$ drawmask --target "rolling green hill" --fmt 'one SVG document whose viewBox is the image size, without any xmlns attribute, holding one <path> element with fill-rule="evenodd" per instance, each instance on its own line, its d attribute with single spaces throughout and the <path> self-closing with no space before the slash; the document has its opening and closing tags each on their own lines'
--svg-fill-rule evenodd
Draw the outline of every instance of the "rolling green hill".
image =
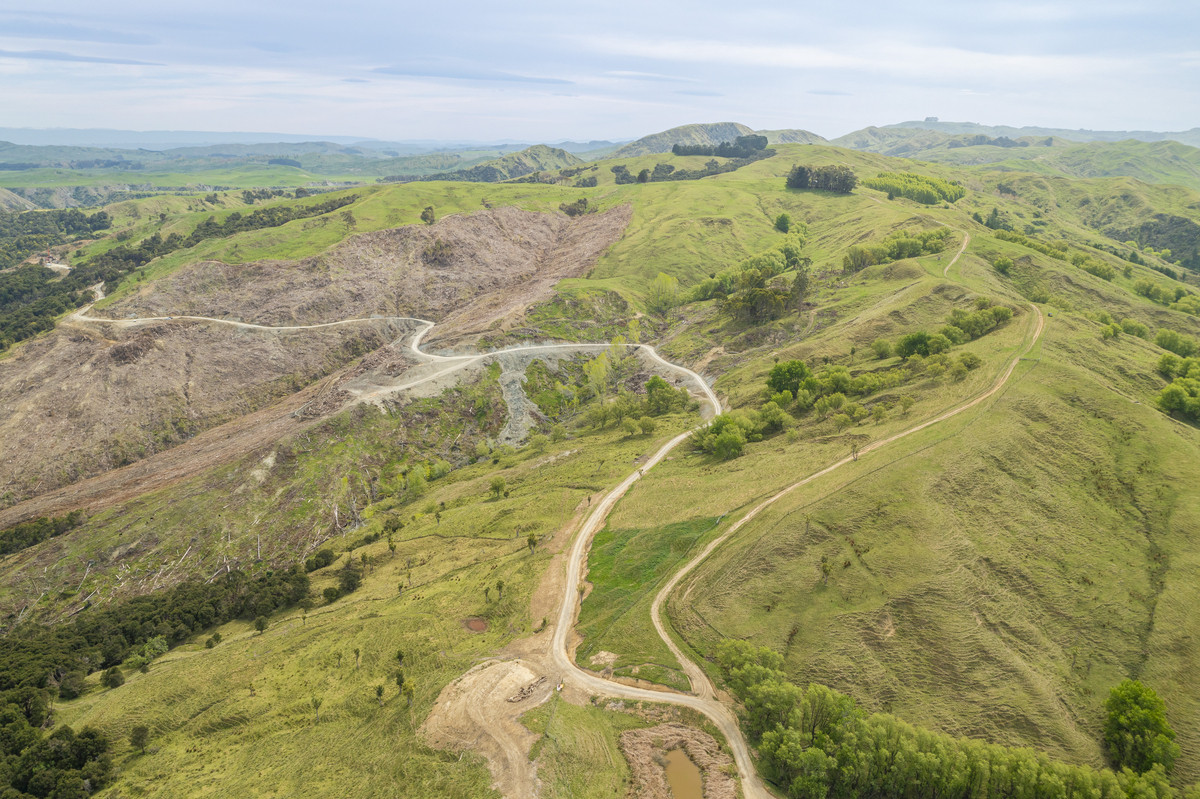
<svg viewBox="0 0 1200 799">
<path fill-rule="evenodd" d="M 609 158 L 624 158 L 641 156 L 659 153 L 669 153 L 674 144 L 714 146 L 726 141 L 732 141 L 738 137 L 755 133 L 752 129 L 738 123 L 728 122 L 685 125 L 643 137 L 621 147 L 611 154 Z"/>
<path fill-rule="evenodd" d="M 468 181 L 577 168 L 581 160 L 548 147 L 532 148 L 436 181 L 361 186 L 334 212 L 205 240 L 164 254 L 114 288 L 100 310 L 120 309 L 168 277 L 201 294 L 228 290 L 214 263 L 268 276 L 306 266 L 321 290 L 302 299 L 311 308 L 354 293 L 337 250 L 400 252 L 406 236 L 450 237 L 445 224 L 421 225 L 423 207 L 464 227 L 492 225 L 483 203 L 551 214 L 628 209 L 628 226 L 593 262 L 473 339 L 482 347 L 629 336 L 715 380 L 741 453 L 685 444 L 635 482 L 595 541 L 580 616 L 576 663 L 623 678 L 686 688 L 685 671 L 650 625 L 652 598 L 679 567 L 758 503 L 828 465 L 980 396 L 1022 352 L 1009 383 L 980 405 L 862 457 L 779 500 L 741 527 L 671 593 L 664 612 L 678 643 L 728 689 L 712 659 L 721 640 L 744 640 L 776 651 L 791 682 L 824 684 L 923 729 L 1036 750 L 1066 763 L 1103 768 L 1104 698 L 1124 678 L 1142 679 L 1160 694 L 1182 750 L 1170 779 L 1176 792 L 1200 779 L 1200 616 L 1200 509 L 1188 489 L 1200 475 L 1200 431 L 1157 408 L 1161 330 L 1200 339 L 1200 318 L 1183 299 L 1200 291 L 1187 259 L 1200 252 L 1199 193 L 1168 177 L 1192 174 L 1191 148 L 1176 143 L 950 147 L 961 138 L 874 128 L 852 148 L 779 140 L 774 156 L 694 179 L 617 184 L 611 168 L 699 170 L 707 157 L 669 155 L 672 143 L 717 143 L 752 131 L 733 124 L 679 128 L 637 141 L 595 165 L 596 186 Z M 359 563 L 363 585 L 325 603 L 274 611 L 256 631 L 250 614 L 194 635 L 185 629 L 146 673 L 124 666 L 125 685 L 102 688 L 94 670 L 81 697 L 55 701 L 55 721 L 94 725 L 112 738 L 120 774 L 105 796 L 140 795 L 485 796 L 491 779 L 480 756 L 432 749 L 421 729 L 443 690 L 484 658 L 532 659 L 555 612 L 562 553 L 581 515 L 668 439 L 699 422 L 685 407 L 629 429 L 649 373 L 614 349 L 522 372 L 538 435 L 515 449 L 497 443 L 513 381 L 490 367 L 402 402 L 352 405 L 145 494 L 132 488 L 74 528 L 0 560 L 0 601 L 9 613 L 53 624 L 237 564 L 250 575 L 292 567 L 326 546 L 337 562 L 311 571 L 314 602 Z M 578 755 L 537 748 L 545 796 L 625 794 L 630 788 L 613 732 L 646 721 L 614 703 L 582 697 L 553 699 L 537 713 L 564 713 Z M 198 197 L 137 199 L 111 206 L 112 237 L 80 246 L 79 260 L 157 234 L 181 233 L 247 210 L 222 194 L 216 205 Z M 891 171 L 960 183 L 962 198 L 929 206 L 861 186 L 848 194 L 785 188 L 795 165 L 849 167 L 860 179 Z M 807 400 L 766 387 L 773 367 L 800 359 L 815 373 Z M 933 163 L 866 150 L 910 146 L 922 154 L 1004 150 L 1003 163 Z M 343 364 L 351 375 L 411 368 L 389 345 Z M 133 725 L 148 725 L 156 751 L 142 756 L 126 742 Z M 903 358 L 897 348 L 920 332 L 945 342 Z M 561 777 L 573 757 L 588 758 L 586 785 Z M 453 250 L 437 268 L 481 268 Z M 401 667 L 415 690 L 406 700 L 394 677 Z M 498 228 L 495 244 L 526 235 Z"/>
</svg>

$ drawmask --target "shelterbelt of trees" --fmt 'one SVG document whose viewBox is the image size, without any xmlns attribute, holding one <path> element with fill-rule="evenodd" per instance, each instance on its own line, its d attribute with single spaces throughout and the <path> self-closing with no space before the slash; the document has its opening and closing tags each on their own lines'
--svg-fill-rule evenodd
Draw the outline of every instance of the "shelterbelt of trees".
<svg viewBox="0 0 1200 799">
<path fill-rule="evenodd" d="M 731 690 L 742 704 L 744 725 L 761 754 L 764 775 L 792 799 L 914 799 L 922 797 L 1053 799 L 1200 799 L 1200 785 L 1184 790 L 1170 784 L 1169 773 L 1179 751 L 1159 697 L 1142 683 L 1128 680 L 1114 688 L 1106 704 L 1105 744 L 1113 769 L 1098 769 L 1061 763 L 1031 749 L 1000 746 L 917 728 L 887 714 L 867 714 L 849 697 L 821 685 L 798 686 L 782 670 L 783 658 L 771 649 L 739 641 L 725 641 L 719 646 L 717 660 Z"/>
</svg>

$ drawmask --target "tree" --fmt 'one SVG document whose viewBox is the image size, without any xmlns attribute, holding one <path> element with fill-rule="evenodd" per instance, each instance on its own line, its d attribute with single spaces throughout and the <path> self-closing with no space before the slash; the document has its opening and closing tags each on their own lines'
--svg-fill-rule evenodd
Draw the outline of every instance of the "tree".
<svg viewBox="0 0 1200 799">
<path fill-rule="evenodd" d="M 926 357 L 931 353 L 931 337 L 926 331 L 916 331 L 901 337 L 895 348 L 895 354 L 906 359 L 916 354 Z"/>
<path fill-rule="evenodd" d="M 627 417 L 622 420 L 622 428 L 626 434 L 626 436 L 630 437 L 636 434 L 639 430 L 639 426 L 635 420 Z"/>
<path fill-rule="evenodd" d="M 786 188 L 805 189 L 809 188 L 810 178 L 810 169 L 806 166 L 796 166 L 794 165 L 788 175 L 786 182 Z"/>
<path fill-rule="evenodd" d="M 746 441 L 745 435 L 740 428 L 734 425 L 730 425 L 715 437 L 713 444 L 713 454 L 722 460 L 730 460 L 740 456 L 743 452 Z"/>
<path fill-rule="evenodd" d="M 405 699 L 408 707 L 411 707 L 415 694 L 415 687 L 411 682 L 406 684 L 401 692 Z"/>
<path fill-rule="evenodd" d="M 501 476 L 496 476 L 491 479 L 489 486 L 494 500 L 498 500 L 505 490 L 506 486 L 506 480 Z"/>
<path fill-rule="evenodd" d="M 85 687 L 85 675 L 83 671 L 79 670 L 72 670 L 65 673 L 59 682 L 59 696 L 61 699 L 68 700 L 76 698 L 84 693 Z"/>
<path fill-rule="evenodd" d="M 319 724 L 320 719 L 319 710 L 323 702 L 322 698 L 315 695 L 311 697 L 311 702 L 315 715 L 315 723 Z"/>
<path fill-rule="evenodd" d="M 255 618 L 254 626 L 260 635 L 267 629 L 269 623 L 267 617 L 261 615 Z"/>
<path fill-rule="evenodd" d="M 679 304 L 679 281 L 674 277 L 660 272 L 650 285 L 646 299 L 647 310 L 657 314 L 664 315 Z"/>
<path fill-rule="evenodd" d="M 788 390 L 794 397 L 799 391 L 813 376 L 812 372 L 803 361 L 795 360 L 789 360 L 774 365 L 768 375 L 767 386 L 773 394 Z"/>
<path fill-rule="evenodd" d="M 892 353 L 892 345 L 888 340 L 880 338 L 871 343 L 871 347 L 877 359 L 884 359 L 890 357 Z"/>
<path fill-rule="evenodd" d="M 1165 705 L 1154 690 L 1138 681 L 1127 679 L 1112 689 L 1104 705 L 1108 715 L 1104 729 L 1104 744 L 1115 769 L 1129 768 L 1140 774 L 1150 771 L 1157 763 L 1169 772 L 1181 750 L 1175 742 L 1175 733 L 1166 720 Z"/>
<path fill-rule="evenodd" d="M 657 425 L 654 419 L 649 416 L 643 416 L 638 421 L 639 427 L 643 435 L 650 435 L 654 433 Z"/>
<path fill-rule="evenodd" d="M 375 693 L 380 706 L 383 707 L 383 697 L 385 690 L 384 685 L 381 684 L 375 687 Z"/>
<path fill-rule="evenodd" d="M 505 585 L 505 581 L 503 579 L 499 579 L 495 585 L 498 595 L 498 601 L 502 600 L 502 596 Z"/>
<path fill-rule="evenodd" d="M 807 269 L 801 266 L 796 269 L 796 274 L 793 280 L 789 298 L 789 306 L 799 311 L 803 305 L 809 289 L 809 277 Z"/>
<path fill-rule="evenodd" d="M 786 213 L 781 213 L 775 220 L 774 225 L 775 229 L 785 234 L 789 232 L 791 223 L 790 216 Z"/>
<path fill-rule="evenodd" d="M 1013 261 L 1009 258 L 1001 256 L 994 261 L 993 265 L 997 272 L 1007 275 L 1013 266 Z"/>
<path fill-rule="evenodd" d="M 640 171 L 637 176 L 637 183 L 645 183 L 649 182 L 651 174 L 650 170 L 646 168 Z"/>
<path fill-rule="evenodd" d="M 434 208 L 431 206 L 426 206 L 420 215 L 420 219 L 428 225 L 434 224 L 435 218 Z"/>
<path fill-rule="evenodd" d="M 119 667 L 113 666 L 104 672 L 100 680 L 101 684 L 105 687 L 112 689 L 124 685 L 125 679 Z"/>
<path fill-rule="evenodd" d="M 530 532 L 527 537 L 526 543 L 532 556 L 533 552 L 534 553 L 537 542 L 538 541 L 537 536 L 534 532 Z"/>
<path fill-rule="evenodd" d="M 145 725 L 135 725 L 130 731 L 129 738 L 131 746 L 140 749 L 144 755 L 149 736 L 149 728 Z"/>
</svg>

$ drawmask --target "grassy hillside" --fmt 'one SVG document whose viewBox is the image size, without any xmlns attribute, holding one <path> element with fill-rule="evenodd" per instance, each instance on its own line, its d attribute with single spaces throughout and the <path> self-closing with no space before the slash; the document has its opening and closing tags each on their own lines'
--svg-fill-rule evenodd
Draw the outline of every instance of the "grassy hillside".
<svg viewBox="0 0 1200 799">
<path fill-rule="evenodd" d="M 647 620 L 652 597 L 679 566 L 758 501 L 860 448 L 943 412 L 986 390 L 1030 341 L 1040 312 L 1047 330 L 1002 392 L 970 411 L 874 453 L 790 495 L 745 526 L 677 588 L 666 608 L 678 638 L 704 663 L 720 639 L 744 639 L 780 651 L 795 682 L 821 682 L 917 725 L 1007 744 L 1033 746 L 1069 762 L 1101 765 L 1100 729 L 1107 690 L 1125 677 L 1141 678 L 1160 692 L 1183 750 L 1174 779 L 1181 785 L 1200 779 L 1200 691 L 1195 684 L 1200 512 L 1187 490 L 1200 476 L 1200 433 L 1156 409 L 1160 328 L 1200 337 L 1200 318 L 1137 294 L 1139 280 L 1195 292 L 1195 276 L 1168 279 L 1160 239 L 1129 247 L 1129 232 L 1187 239 L 1188 226 L 1145 227 L 1160 216 L 1187 220 L 1200 200 L 1194 191 L 1119 177 L 1078 178 L 995 165 L 932 164 L 830 146 L 782 143 L 773 157 L 703 179 L 616 184 L 611 167 L 698 169 L 708 160 L 634 149 L 595 164 L 596 186 L 438 181 L 356 188 L 354 204 L 331 214 L 203 242 L 150 263 L 144 282 L 208 258 L 235 264 L 318 255 L 359 233 L 417 223 L 427 205 L 440 217 L 503 204 L 552 213 L 583 198 L 588 210 L 632 206 L 629 227 L 585 276 L 567 280 L 496 342 L 634 335 L 703 372 L 734 411 L 758 412 L 772 366 L 791 359 L 894 382 L 852 397 L 861 415 L 790 409 L 782 429 L 746 443 L 744 455 L 723 461 L 685 445 L 635 484 L 595 540 L 580 619 L 579 665 L 682 689 L 687 679 Z M 120 781 L 108 794 L 488 796 L 489 775 L 480 759 L 430 750 L 416 731 L 442 688 L 477 662 L 538 631 L 553 597 L 538 593 L 575 515 L 695 416 L 676 413 L 646 435 L 573 417 L 567 438 L 467 462 L 476 443 L 502 425 L 494 373 L 390 413 L 356 411 L 176 485 L 122 503 L 0 565 L 5 602 L 35 589 L 60 613 L 92 588 L 149 590 L 166 564 L 219 568 L 226 557 L 254 570 L 293 563 L 325 543 L 369 564 L 363 588 L 327 606 L 278 614 L 260 636 L 245 622 L 230 623 L 213 650 L 193 639 L 117 687 L 56 704 L 57 721 L 96 724 L 115 738 Z M 549 704 L 527 716 L 527 727 L 549 735 L 539 744 L 546 783 L 555 795 L 611 795 L 629 787 L 615 733 L 642 723 L 594 705 Z M 691 295 L 704 280 L 787 243 L 810 260 L 805 301 L 759 323 L 736 319 L 720 300 Z M 849 196 L 784 188 L 793 164 L 849 166 L 858 176 L 908 171 L 960 182 L 966 194 L 953 204 L 926 205 L 861 187 Z M 978 359 L 956 374 L 940 361 L 876 357 L 872 343 L 943 328 L 953 311 L 973 311 L 981 300 L 1010 308 L 1013 318 L 947 354 Z M 222 194 L 215 204 L 199 197 L 150 198 L 113 205 L 114 231 L 135 242 L 245 210 L 238 197 Z M 850 247 L 876 245 L 897 232 L 951 228 L 946 249 L 844 272 L 843 259 Z M 433 457 L 456 458 L 457 468 L 414 494 L 402 487 L 401 467 Z M 660 272 L 678 280 L 677 305 L 664 314 L 648 303 Z M 364 526 L 341 533 L 330 528 L 331 507 L 348 507 L 352 496 Z M 149 724 L 156 753 L 137 755 L 124 741 L 136 723 Z M 417 689 L 410 709 L 393 682 L 397 648 Z M 358 545 L 393 515 L 403 520 L 393 555 L 384 539 Z M 1020 237 L 1003 238 L 980 222 L 992 212 Z M 1123 320 L 1148 327 L 1147 337 L 1104 332 Z M 1106 150 L 1090 147 L 1079 157 L 1103 171 Z M 332 567 L 313 573 L 316 593 L 335 583 Z M 708 126 L 672 134 L 732 138 Z M 460 442 L 479 406 L 493 412 Z M 115 246 L 108 240 L 83 246 L 79 259 Z M 486 619 L 487 632 L 470 633 L 467 618 Z M 781 213 L 792 219 L 791 233 L 775 227 Z M 115 292 L 117 299 L 138 289 L 133 279 Z M 579 747 L 582 768 L 562 752 Z M 790 287 L 795 270 L 771 278 Z M 965 255 L 946 268 L 968 235 Z"/>
<path fill-rule="evenodd" d="M 726 141 L 732 141 L 739 136 L 753 134 L 753 130 L 739 123 L 727 122 L 684 125 L 644 137 L 621 147 L 611 154 L 609 158 L 624 158 L 659 153 L 669 153 L 674 144 L 691 145 L 705 145 L 714 146 Z"/>
</svg>

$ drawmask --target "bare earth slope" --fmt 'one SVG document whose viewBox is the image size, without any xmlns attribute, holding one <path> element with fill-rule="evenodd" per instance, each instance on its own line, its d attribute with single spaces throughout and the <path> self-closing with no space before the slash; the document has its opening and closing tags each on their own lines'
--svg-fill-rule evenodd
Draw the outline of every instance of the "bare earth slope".
<svg viewBox="0 0 1200 799">
<path fill-rule="evenodd" d="M 328 252 L 296 262 L 266 261 L 240 265 L 204 262 L 183 269 L 146 287 L 142 292 L 108 309 L 112 315 L 156 316 L 172 314 L 233 318 L 269 325 L 315 324 L 371 315 L 413 316 L 439 321 L 439 332 L 489 324 L 498 317 L 479 319 L 485 307 L 507 313 L 525 306 L 532 294 L 563 278 L 580 274 L 621 235 L 632 211 L 625 206 L 603 213 L 576 218 L 504 208 L 445 218 L 432 226 L 411 226 L 354 236 Z M 443 263 L 429 251 L 439 241 L 450 248 Z"/>
<path fill-rule="evenodd" d="M 357 325 L 290 331 L 240 329 L 220 324 L 178 318 L 128 326 L 71 320 L 0 363 L 0 440 L 5 441 L 5 457 L 0 465 L 0 507 L 8 506 L 167 450 L 201 432 L 255 411 L 412 332 L 412 327 L 381 319 Z M 267 262 L 239 265 L 206 262 L 187 267 L 92 316 L 106 314 L 115 319 L 184 315 L 243 320 L 273 326 L 316 324 L 381 315 L 439 319 L 439 334 L 459 341 L 513 316 L 548 294 L 557 280 L 583 273 L 623 231 L 631 213 L 624 207 L 576 219 L 507 208 L 445 218 L 434 226 L 413 226 L 352 237 L 323 255 L 296 262 Z M 450 253 L 436 262 L 424 253 L 436 240 L 446 243 Z M 251 427 L 232 428 L 261 444 Z M 322 413 L 335 412 L 341 405 L 328 402 L 318 406 Z M 367 358 L 367 366 L 389 358 Z M 4 515 L 26 519 L 25 512 Z M 221 449 L 236 455 L 238 447 Z"/>
</svg>

